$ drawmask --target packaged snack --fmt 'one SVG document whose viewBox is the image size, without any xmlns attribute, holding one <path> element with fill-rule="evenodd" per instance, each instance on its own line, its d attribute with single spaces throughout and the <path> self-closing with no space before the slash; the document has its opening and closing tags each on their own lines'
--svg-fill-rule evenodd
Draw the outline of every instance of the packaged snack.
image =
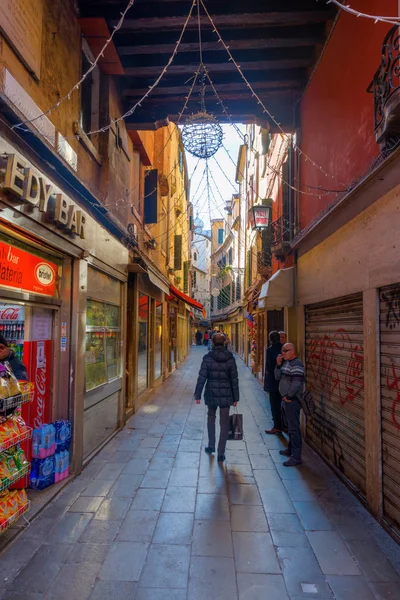
<svg viewBox="0 0 400 600">
<path fill-rule="evenodd" d="M 9 390 L 8 381 L 5 377 L 0 377 L 0 399 L 4 399 L 10 396 Z"/>
<path fill-rule="evenodd" d="M 10 508 L 8 504 L 7 500 L 9 496 L 9 492 L 7 491 L 5 492 L 0 494 L 0 527 L 5 524 L 5 522 L 9 519 L 11 515 L 10 512 Z"/>
<path fill-rule="evenodd" d="M 0 461 L 0 482 L 4 482 L 3 483 L 11 477 L 11 473 L 7 463 L 6 463 L 5 459 L 1 460 Z"/>
<path fill-rule="evenodd" d="M 9 379 L 9 395 L 12 396 L 17 396 L 21 394 L 20 385 L 19 387 L 18 380 L 15 378 L 16 377 L 12 375 Z"/>
<path fill-rule="evenodd" d="M 16 490 L 13 492 L 15 496 L 18 505 L 18 509 L 20 509 L 26 505 L 28 501 L 27 495 L 25 489 L 20 489 L 22 490 Z"/>
<path fill-rule="evenodd" d="M 13 456 L 16 464 L 19 470 L 25 467 L 28 463 L 24 452 L 22 448 L 18 447 L 15 452 Z"/>
<path fill-rule="evenodd" d="M 12 477 L 16 475 L 18 471 L 19 470 L 15 461 L 14 454 L 14 450 L 13 448 L 9 451 L 4 453 L 5 461 L 5 462 Z"/>
<path fill-rule="evenodd" d="M 10 516 L 11 516 L 18 512 L 19 509 L 18 502 L 13 492 L 10 492 L 8 496 L 7 497 L 6 503 L 9 509 L 9 512 Z"/>
</svg>

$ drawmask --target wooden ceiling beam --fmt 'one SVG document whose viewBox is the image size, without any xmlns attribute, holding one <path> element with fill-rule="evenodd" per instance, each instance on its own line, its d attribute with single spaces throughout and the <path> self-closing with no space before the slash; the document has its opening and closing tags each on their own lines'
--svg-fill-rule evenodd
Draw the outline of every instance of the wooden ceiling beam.
<svg viewBox="0 0 400 600">
<path fill-rule="evenodd" d="M 306 68 L 310 66 L 310 59 L 302 58 L 287 59 L 264 61 L 257 61 L 247 62 L 241 61 L 241 66 L 244 72 L 249 71 L 253 71 L 266 72 L 270 70 L 278 70 L 302 68 Z M 160 74 L 160 66 L 149 66 L 147 67 L 124 67 L 125 74 L 129 76 L 138 77 L 158 77 Z M 171 65 L 168 69 L 167 73 L 171 75 L 193 75 L 198 70 L 198 64 L 188 64 L 184 65 Z M 220 63 L 207 65 L 211 74 L 218 73 L 226 73 L 237 72 L 237 67 L 231 62 Z"/>
<path fill-rule="evenodd" d="M 328 11 L 324 10 L 304 11 L 256 13 L 231 14 L 221 15 L 212 15 L 213 23 L 219 28 L 237 28 L 241 29 L 254 27 L 279 26 L 298 25 L 302 24 L 321 23 L 325 22 L 329 17 Z M 135 19 L 129 18 L 125 18 L 120 31 L 150 31 L 181 30 L 186 22 L 187 17 L 183 16 L 175 16 L 173 17 L 162 17 L 140 18 Z M 200 19 L 202 27 L 210 29 L 212 27 L 207 15 L 202 15 Z M 192 18 L 187 25 L 187 30 L 198 28 L 197 19 Z M 119 21 L 111 20 L 111 26 L 115 27 Z"/>
<path fill-rule="evenodd" d="M 265 81 L 252 83 L 252 87 L 258 92 L 273 90 L 298 89 L 301 87 L 301 81 L 293 79 L 286 81 Z M 158 96 L 171 96 L 187 95 L 190 89 L 190 85 L 182 86 L 158 87 L 151 92 L 151 97 Z M 225 97 L 228 93 L 239 92 L 245 92 L 249 93 L 246 86 L 243 82 L 239 83 L 223 84 L 214 86 L 220 96 Z M 148 88 L 129 88 L 122 91 L 123 96 L 128 97 L 142 97 L 148 90 Z M 213 90 L 209 91 L 209 85 L 206 92 L 206 97 L 214 94 Z M 198 93 L 200 88 L 196 87 L 193 93 Z"/>
<path fill-rule="evenodd" d="M 287 38 L 281 37 L 260 39 L 230 40 L 226 42 L 231 50 L 251 50 L 275 48 L 281 48 L 304 47 L 313 46 L 321 42 L 321 38 L 316 35 L 311 37 L 299 37 Z M 132 46 L 128 46 L 118 45 L 118 52 L 120 56 L 159 54 L 171 54 L 174 50 L 175 44 L 152 44 Z M 192 52 L 199 52 L 199 42 L 181 43 L 179 49 L 179 53 Z M 217 40 L 212 42 L 202 42 L 202 51 L 219 51 L 223 49 L 221 45 Z"/>
</svg>

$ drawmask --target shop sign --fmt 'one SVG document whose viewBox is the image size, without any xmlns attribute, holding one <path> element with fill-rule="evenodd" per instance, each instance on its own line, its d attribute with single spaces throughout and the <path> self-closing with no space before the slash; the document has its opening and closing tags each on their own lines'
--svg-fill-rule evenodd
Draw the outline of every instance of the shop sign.
<svg viewBox="0 0 400 600">
<path fill-rule="evenodd" d="M 46 219 L 62 230 L 72 235 L 85 239 L 86 214 L 81 210 L 68 198 L 57 190 L 53 184 L 46 178 L 35 170 L 27 163 L 14 154 L 7 154 L 7 161 L 5 177 L 3 187 L 12 194 L 17 196 L 27 204 L 38 209 L 42 213 L 44 213 Z"/>
<path fill-rule="evenodd" d="M 57 265 L 3 242 L 0 242 L 0 286 L 6 287 L 48 296 L 54 296 L 56 288 Z"/>
</svg>

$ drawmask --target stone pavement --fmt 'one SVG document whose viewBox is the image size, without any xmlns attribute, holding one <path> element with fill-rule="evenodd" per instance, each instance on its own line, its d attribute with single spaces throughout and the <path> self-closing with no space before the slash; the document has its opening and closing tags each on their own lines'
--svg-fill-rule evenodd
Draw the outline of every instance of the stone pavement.
<svg viewBox="0 0 400 600">
<path fill-rule="evenodd" d="M 222 466 L 204 453 L 205 407 L 193 403 L 193 390 L 204 348 L 193 347 L 188 359 L 154 394 L 151 399 L 110 442 L 85 469 L 0 556 L 0 600 L 131 600 L 327 600 L 378 600 L 400 598 L 400 549 L 318 457 L 306 446 L 302 467 L 285 469 L 278 451 L 286 440 L 267 436 L 263 432 L 271 423 L 266 396 L 243 363 L 238 359 L 241 395 L 240 409 L 244 416 L 245 442 L 228 442 L 227 463 Z"/>
</svg>

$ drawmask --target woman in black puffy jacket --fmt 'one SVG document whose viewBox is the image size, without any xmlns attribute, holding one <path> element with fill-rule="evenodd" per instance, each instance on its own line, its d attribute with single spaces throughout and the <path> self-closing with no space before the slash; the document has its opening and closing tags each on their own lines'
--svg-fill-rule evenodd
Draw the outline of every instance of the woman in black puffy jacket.
<svg viewBox="0 0 400 600">
<path fill-rule="evenodd" d="M 239 384 L 237 367 L 233 354 L 225 348 L 226 338 L 224 334 L 217 333 L 212 336 L 213 349 L 203 357 L 195 391 L 195 400 L 199 405 L 202 393 L 205 384 L 204 400 L 208 408 L 208 429 L 209 443 L 205 450 L 208 454 L 215 452 L 215 425 L 217 408 L 220 408 L 220 435 L 218 447 L 218 461 L 223 462 L 225 458 L 225 448 L 229 430 L 229 410 L 232 405 L 236 406 L 239 399 Z"/>
</svg>

